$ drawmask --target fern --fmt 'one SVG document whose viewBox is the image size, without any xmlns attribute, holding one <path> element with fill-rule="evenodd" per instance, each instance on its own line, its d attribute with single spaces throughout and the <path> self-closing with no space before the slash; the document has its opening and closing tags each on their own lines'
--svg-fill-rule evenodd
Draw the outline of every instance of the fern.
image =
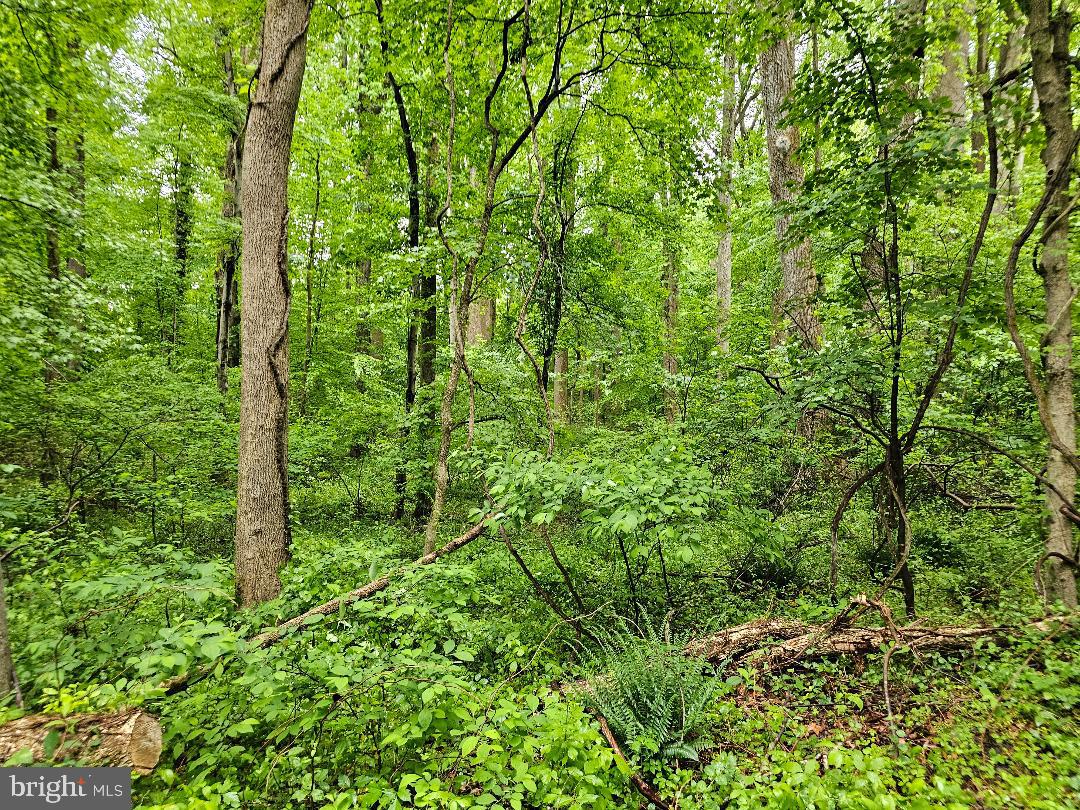
<svg viewBox="0 0 1080 810">
<path fill-rule="evenodd" d="M 600 640 L 601 651 L 590 679 L 586 699 L 590 706 L 605 717 L 614 734 L 631 750 L 643 758 L 697 760 L 704 745 L 700 738 L 708 710 L 717 692 L 717 678 L 703 674 L 700 664 L 682 656 L 681 644 L 672 642 L 670 622 L 666 618 L 659 632 L 648 621 L 634 632 L 627 627 Z"/>
</svg>

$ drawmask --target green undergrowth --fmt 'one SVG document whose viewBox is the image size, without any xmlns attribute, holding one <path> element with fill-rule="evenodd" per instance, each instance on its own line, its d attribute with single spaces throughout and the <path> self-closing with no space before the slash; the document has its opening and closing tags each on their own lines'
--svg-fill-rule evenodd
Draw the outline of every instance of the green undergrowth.
<svg viewBox="0 0 1080 810">
<path fill-rule="evenodd" d="M 237 620 L 227 564 L 195 562 L 186 548 L 160 545 L 149 555 L 145 539 L 123 526 L 68 539 L 61 609 L 48 582 L 61 580 L 48 541 L 37 545 L 38 574 L 15 577 L 8 587 L 21 669 L 39 673 L 28 709 L 68 714 L 136 703 L 161 717 L 166 737 L 161 766 L 134 787 L 140 808 L 512 808 L 639 807 L 628 774 L 638 771 L 678 808 L 1071 808 L 1080 803 L 1080 638 L 1069 628 L 980 641 L 971 652 L 890 656 L 887 701 L 882 655 L 814 663 L 771 677 L 723 664 L 716 668 L 682 657 L 682 645 L 693 636 L 770 613 L 819 622 L 833 614 L 829 604 L 777 588 L 733 596 L 730 559 L 763 577 L 777 570 L 746 556 L 760 529 L 750 512 L 696 524 L 689 559 L 671 554 L 666 583 L 654 567 L 642 602 L 628 604 L 619 561 L 574 541 L 587 525 L 581 517 L 553 520 L 548 529 L 589 602 L 588 626 L 602 632 L 597 645 L 558 620 L 519 572 L 495 532 L 433 566 L 409 570 L 417 535 L 376 522 L 300 529 L 282 597 Z M 391 586 L 377 596 L 301 626 L 268 650 L 251 649 L 244 637 L 386 571 L 397 571 Z M 938 599 L 926 605 L 927 620 L 1025 625 L 1029 616 Z M 513 536 L 543 588 L 567 598 L 538 531 L 520 527 Z M 164 678 L 204 665 L 211 671 L 177 696 L 164 696 L 153 687 Z M 617 757 L 601 734 L 596 715 L 606 716 L 629 761 Z M 953 575 L 919 560 L 928 591 Z M 452 513 L 447 538 L 470 519 Z M 592 526 L 625 520 L 608 512 Z"/>
</svg>

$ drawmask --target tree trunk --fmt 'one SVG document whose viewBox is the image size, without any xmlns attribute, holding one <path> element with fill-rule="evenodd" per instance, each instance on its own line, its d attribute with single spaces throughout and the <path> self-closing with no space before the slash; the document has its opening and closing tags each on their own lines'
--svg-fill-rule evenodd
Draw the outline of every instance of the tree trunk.
<svg viewBox="0 0 1080 810">
<path fill-rule="evenodd" d="M 219 391 L 224 395 L 228 389 L 227 369 L 238 359 L 232 349 L 232 336 L 237 326 L 237 272 L 240 250 L 240 235 L 231 235 L 218 255 L 217 292 L 218 307 L 216 337 L 216 372 Z M 222 216 L 228 225 L 240 218 L 239 200 L 240 196 L 239 180 L 241 169 L 243 142 L 243 134 L 238 123 L 231 133 L 223 168 L 223 193 Z M 224 50 L 223 57 L 225 93 L 233 97 L 237 96 L 232 51 Z"/>
<path fill-rule="evenodd" d="M 174 352 L 179 344 L 183 303 L 188 282 L 187 279 L 192 225 L 193 171 L 190 154 L 185 144 L 178 142 L 174 170 L 173 184 L 174 188 L 174 257 L 176 264 L 176 283 L 173 295 L 172 308 L 172 324 L 171 345 Z M 183 137 L 182 129 L 178 139 Z"/>
<path fill-rule="evenodd" d="M 0 699 L 14 692 L 17 705 L 22 706 L 22 701 L 18 691 L 18 683 L 13 661 L 7 617 L 7 607 L 3 567 L 0 561 Z"/>
<path fill-rule="evenodd" d="M 372 326 L 369 320 L 364 315 L 358 315 L 355 330 L 355 348 L 358 353 L 366 354 L 374 358 L 380 357 L 384 343 L 384 337 L 381 329 Z M 367 290 L 371 282 L 372 264 L 372 258 L 361 258 L 356 263 L 355 285 L 356 283 L 358 311 L 363 309 L 366 304 Z M 357 386 L 362 389 L 363 385 L 362 379 L 357 379 Z"/>
<path fill-rule="evenodd" d="M 679 270 L 678 247 L 669 240 L 664 243 L 665 262 L 664 269 L 664 282 L 667 293 L 664 308 L 665 346 L 663 358 L 663 365 L 665 373 L 664 389 L 665 395 L 665 417 L 670 424 L 674 422 L 680 417 L 679 392 L 675 377 L 678 373 L 678 360 L 675 350 L 675 344 L 679 305 Z"/>
<path fill-rule="evenodd" d="M 437 352 L 437 277 L 433 271 L 425 270 L 418 279 L 421 308 L 417 349 L 417 392 L 422 410 L 418 425 L 418 444 L 422 457 L 426 458 L 437 417 L 436 402 L 430 388 L 434 382 Z M 434 171 L 439 159 L 438 140 L 433 134 L 426 150 L 424 220 L 425 228 L 429 231 L 435 228 L 439 205 L 434 186 L 435 178 Z M 413 520 L 416 525 L 426 524 L 430 514 L 432 500 L 430 492 L 423 482 L 418 482 L 413 511 Z"/>
<path fill-rule="evenodd" d="M 400 432 L 403 453 L 395 474 L 396 501 L 394 511 L 395 520 L 404 517 L 407 477 L 407 451 L 411 431 L 408 420 L 414 409 L 417 389 L 417 371 L 419 340 L 419 325 L 414 307 L 422 292 L 423 270 L 414 273 L 410 294 L 410 304 L 407 317 L 406 348 L 406 385 L 404 393 L 404 406 L 406 421 Z M 411 125 L 401 88 L 392 71 L 387 69 L 386 80 L 392 91 L 396 109 L 408 175 L 408 215 L 406 232 L 409 250 L 415 254 L 420 247 L 421 213 L 421 196 L 419 166 Z M 380 49 L 385 59 L 389 60 L 389 44 L 387 40 L 382 1 L 376 0 L 376 12 L 383 35 L 380 41 Z"/>
<path fill-rule="evenodd" d="M 813 301 L 817 285 L 809 238 L 795 241 L 789 233 L 793 215 L 781 209 L 796 198 L 804 180 L 804 171 L 798 159 L 799 134 L 798 127 L 784 124 L 784 107 L 792 91 L 794 79 L 794 38 L 783 38 L 771 45 L 761 56 L 760 61 L 763 107 L 766 123 L 770 191 L 774 205 L 781 207 L 775 218 L 782 273 L 781 289 L 777 301 L 779 320 L 785 315 L 790 318 L 798 338 L 809 348 L 817 347 L 821 336 L 821 325 L 813 311 Z"/>
<path fill-rule="evenodd" d="M 290 290 L 287 261 L 288 208 L 287 190 L 291 140 L 305 68 L 307 30 L 311 7 L 307 0 L 267 0 L 264 22 L 258 84 L 252 95 L 246 138 L 246 159 L 242 182 L 243 243 L 242 288 L 245 313 L 242 324 L 242 376 L 236 535 L 236 587 L 238 603 L 242 608 L 277 597 L 281 587 L 278 571 L 288 558 L 290 542 L 287 455 L 288 402 L 288 329 Z"/>
<path fill-rule="evenodd" d="M 60 169 L 58 134 L 58 113 L 56 107 L 48 106 L 46 110 L 46 127 L 47 145 L 49 153 L 48 174 L 54 182 L 58 182 Z M 61 264 L 59 238 L 59 233 L 55 217 L 47 218 L 46 245 L 48 277 L 55 281 L 60 280 Z"/>
<path fill-rule="evenodd" d="M 466 345 L 473 346 L 485 342 L 490 342 L 494 336 L 494 328 L 496 316 L 496 306 L 493 298 L 479 298 L 469 304 L 469 317 L 466 341 Z"/>
<path fill-rule="evenodd" d="M 727 82 L 724 89 L 721 128 L 720 161 L 720 188 L 718 196 L 721 220 L 721 229 L 716 258 L 716 291 L 718 308 L 717 329 L 717 346 L 721 353 L 726 354 L 730 352 L 729 324 L 732 299 L 732 246 L 733 241 L 732 222 L 732 168 L 735 122 L 735 56 L 730 52 L 724 56 L 724 69 Z"/>
<path fill-rule="evenodd" d="M 989 27 L 981 16 L 976 19 L 976 42 L 974 75 L 968 84 L 979 90 L 986 87 L 988 83 L 989 65 Z M 980 175 L 986 171 L 986 154 L 987 140 L 985 123 L 979 120 L 979 109 L 980 105 L 976 104 L 969 117 L 971 136 L 971 150 L 974 160 L 974 172 Z"/>
<path fill-rule="evenodd" d="M 954 122 L 959 125 L 966 123 L 968 116 L 966 95 L 968 67 L 968 51 L 971 44 L 966 22 L 958 26 L 954 37 L 946 43 L 942 59 L 943 73 L 937 88 L 937 95 L 947 102 L 949 112 Z"/>
<path fill-rule="evenodd" d="M 995 95 L 995 102 L 1004 104 L 1009 112 L 1005 117 L 1000 127 L 1000 140 L 1003 156 L 999 185 L 1000 191 L 995 202 L 995 213 L 1000 213 L 1014 205 L 1021 192 L 1021 180 L 1025 162 L 1026 151 L 1024 136 L 1027 125 L 1026 111 L 1032 106 L 1028 88 L 1018 81 L 1003 86 Z M 1007 35 L 999 50 L 996 73 L 999 79 L 1017 68 L 1021 63 L 1025 38 L 1022 20 L 1009 16 L 1013 27 Z"/>
<path fill-rule="evenodd" d="M 138 709 L 131 708 L 108 713 L 86 714 L 66 716 L 40 714 L 21 717 L 0 726 L 0 761 L 6 760 L 23 750 L 29 750 L 34 762 L 60 763 L 70 759 L 90 764 L 132 768 L 139 774 L 149 773 L 158 763 L 162 748 L 162 732 L 158 719 Z M 46 740 L 54 731 L 60 736 L 51 753 L 46 754 Z"/>
<path fill-rule="evenodd" d="M 566 422 L 571 422 L 571 412 L 568 381 L 569 373 L 569 358 L 567 349 L 563 348 L 555 353 L 554 362 L 555 375 L 553 396 L 555 410 L 560 419 Z"/>
<path fill-rule="evenodd" d="M 50 283 L 50 298 L 58 295 L 61 269 L 60 238 L 58 224 L 58 211 L 54 209 L 53 215 L 46 218 L 46 258 L 47 276 Z M 55 107 L 50 106 L 46 107 L 46 137 L 49 154 L 48 174 L 53 184 L 58 183 L 60 167 L 58 137 L 58 113 Z M 47 360 L 45 370 L 45 379 L 48 384 L 58 380 L 59 372 L 53 364 Z M 54 305 L 50 301 L 47 313 L 52 335 L 56 335 L 55 323 L 59 316 Z M 59 192 L 58 186 L 54 186 L 54 194 Z"/>
<path fill-rule="evenodd" d="M 1069 274 L 1069 182 L 1066 178 L 1050 202 L 1045 214 L 1039 268 L 1043 281 L 1046 311 L 1043 362 L 1049 417 L 1066 449 L 1075 455 L 1075 409 L 1072 385 L 1072 326 L 1074 293 Z M 1069 157 L 1074 133 L 1070 97 L 1070 63 L 1069 40 L 1072 19 L 1064 5 L 1052 13 L 1050 0 L 1032 0 L 1029 7 L 1028 37 L 1032 55 L 1032 73 L 1039 100 L 1039 113 L 1047 136 L 1041 158 L 1048 177 L 1058 177 L 1071 171 Z M 1051 446 L 1047 458 L 1046 479 L 1057 488 L 1047 493 L 1046 552 L 1073 558 L 1072 525 L 1060 509 L 1075 500 L 1076 471 L 1060 451 Z M 1047 594 L 1071 608 L 1077 605 L 1077 589 L 1073 569 L 1059 558 L 1051 558 L 1048 567 Z"/>
<path fill-rule="evenodd" d="M 312 214 L 308 237 L 307 265 L 305 275 L 305 337 L 299 409 L 301 415 L 306 416 L 308 408 L 310 367 L 312 362 L 315 334 L 314 280 L 315 268 L 315 240 L 321 201 L 321 152 L 316 152 L 314 167 L 315 183 L 315 190 Z"/>
<path fill-rule="evenodd" d="M 447 382 L 440 405 L 440 441 L 436 462 L 432 503 L 428 522 L 425 528 L 424 555 L 430 554 L 434 550 L 439 520 L 445 502 L 449 478 L 448 461 L 451 445 L 453 425 L 453 406 L 460 377 L 465 365 L 464 334 L 468 328 L 469 318 L 469 308 L 460 297 L 456 284 L 452 284 L 449 309 L 452 327 L 451 338 L 453 345 L 453 353 Z"/>
</svg>

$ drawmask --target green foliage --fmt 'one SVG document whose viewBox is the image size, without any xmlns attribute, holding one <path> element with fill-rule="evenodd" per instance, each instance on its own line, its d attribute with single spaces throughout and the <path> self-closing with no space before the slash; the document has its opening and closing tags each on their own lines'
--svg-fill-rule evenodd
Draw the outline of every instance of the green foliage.
<svg viewBox="0 0 1080 810">
<path fill-rule="evenodd" d="M 643 760 L 657 759 L 661 762 L 676 760 L 697 761 L 708 740 L 703 735 L 707 733 L 708 711 L 721 691 L 719 674 L 703 674 L 701 663 L 682 655 L 682 644 L 672 640 L 670 624 L 666 620 L 658 631 L 646 620 L 639 633 L 633 634 L 626 630 L 618 634 L 609 634 L 603 639 L 594 674 L 583 691 L 587 703 L 607 720 L 616 737 L 625 743 L 630 751 Z"/>
<path fill-rule="evenodd" d="M 243 612 L 232 602 L 241 328 L 231 326 L 222 391 L 215 356 L 225 265 L 243 231 L 222 177 L 257 82 L 262 1 L 23 0 L 0 4 L 0 553 L 14 663 L 26 708 L 0 697 L 0 721 L 28 712 L 81 713 L 140 704 L 163 719 L 163 763 L 134 790 L 140 808 L 564 808 L 637 806 L 626 772 L 635 768 L 678 808 L 1068 808 L 1080 805 L 1080 666 L 1074 629 L 1030 634 L 949 656 L 892 651 L 887 696 L 880 654 L 858 663 L 812 662 L 772 675 L 711 669 L 681 654 L 686 639 L 768 614 L 824 623 L 836 615 L 830 597 L 877 593 L 899 559 L 890 485 L 878 475 L 850 495 L 833 544 L 833 518 L 856 479 L 882 461 L 890 432 L 901 439 L 917 613 L 923 621 L 1024 626 L 1042 607 L 1031 579 L 1043 542 L 1046 438 L 1001 315 L 1003 262 L 1042 190 L 1042 126 L 1034 106 L 1022 6 L 930 2 L 919 15 L 871 0 L 698 5 L 659 0 L 504 3 L 342 2 L 312 5 L 304 83 L 290 157 L 286 267 L 291 295 L 288 457 L 292 546 L 280 599 Z M 447 403 L 450 483 L 438 539 L 495 510 L 485 536 L 432 566 L 409 568 L 421 551 L 451 362 L 452 279 L 475 259 L 473 304 L 495 303 L 493 339 L 470 343 L 458 395 Z M 760 55 L 781 37 L 798 43 L 795 87 L 783 106 L 806 180 L 778 205 L 762 106 Z M 781 254 L 809 239 L 823 340 L 811 349 L 784 332 Z M 984 91 L 991 86 L 1001 161 L 1001 191 L 962 308 L 956 298 L 986 194 Z M 308 621 L 265 650 L 245 638 L 385 574 L 392 584 L 372 598 Z M 1042 280 L 1029 269 L 1038 231 L 1020 258 L 1016 291 L 1021 333 L 1033 348 L 1046 336 Z M 731 315 L 717 321 L 718 237 L 732 231 Z M 433 369 L 406 401 L 411 333 Z M 941 85 L 955 56 L 967 110 L 955 116 Z M 958 325 L 950 364 L 920 414 L 950 323 Z M 724 98 L 737 108 L 732 158 L 720 151 Z M 604 715 L 631 759 L 615 758 L 596 726 Z M 162 679 L 198 671 L 181 695 L 162 695 Z M 396 83 L 418 163 L 410 177 Z M 414 193 L 422 214 L 414 247 L 405 226 Z M 671 268 L 677 273 L 677 313 L 669 307 Z"/>
</svg>

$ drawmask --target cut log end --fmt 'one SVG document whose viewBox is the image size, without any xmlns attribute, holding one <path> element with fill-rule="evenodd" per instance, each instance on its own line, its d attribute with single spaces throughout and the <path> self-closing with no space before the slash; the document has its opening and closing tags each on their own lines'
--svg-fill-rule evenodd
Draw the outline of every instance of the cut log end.
<svg viewBox="0 0 1080 810">
<path fill-rule="evenodd" d="M 162 731 L 158 719 L 138 709 L 124 709 L 117 712 L 73 715 L 66 717 L 49 714 L 27 715 L 0 726 L 0 763 L 26 750 L 34 762 L 59 762 L 73 760 L 95 765 L 130 767 L 137 773 L 146 774 L 158 764 L 162 749 Z"/>
</svg>

